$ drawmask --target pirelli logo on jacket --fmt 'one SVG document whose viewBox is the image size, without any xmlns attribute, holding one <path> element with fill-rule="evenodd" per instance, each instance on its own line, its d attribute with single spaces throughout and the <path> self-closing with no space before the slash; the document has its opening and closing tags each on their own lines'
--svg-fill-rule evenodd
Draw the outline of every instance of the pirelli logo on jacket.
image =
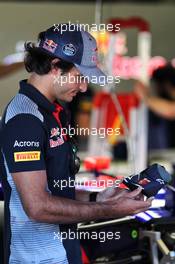
<svg viewBox="0 0 175 264">
<path fill-rule="evenodd" d="M 41 152 L 39 151 L 31 151 L 27 152 L 28 151 L 24 152 L 14 152 L 14 161 L 16 162 L 31 161 L 35 161 L 40 160 L 40 156 Z"/>
</svg>

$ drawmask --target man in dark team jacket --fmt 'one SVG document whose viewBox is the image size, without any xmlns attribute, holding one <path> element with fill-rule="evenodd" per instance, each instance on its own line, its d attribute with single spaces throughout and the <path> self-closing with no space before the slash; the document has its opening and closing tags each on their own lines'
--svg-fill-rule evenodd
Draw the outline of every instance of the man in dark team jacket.
<svg viewBox="0 0 175 264">
<path fill-rule="evenodd" d="M 74 185 L 69 185 L 70 180 L 75 180 L 76 165 L 74 161 L 75 157 L 69 135 L 61 132 L 68 126 L 64 109 L 57 101 L 70 102 L 77 93 L 86 91 L 88 81 L 91 81 L 93 76 L 97 76 L 97 83 L 101 83 L 98 77 L 106 75 L 96 66 L 97 49 L 95 40 L 89 33 L 79 29 L 61 32 L 54 27 L 40 33 L 37 45 L 30 43 L 26 44 L 25 68 L 31 73 L 29 78 L 20 82 L 20 90 L 7 106 L 2 119 L 1 136 L 1 173 L 5 199 L 5 263 L 38 264 L 81 264 L 81 256 L 78 238 L 74 240 L 69 237 L 70 232 L 76 233 L 76 223 L 90 220 L 121 217 L 146 210 L 151 206 L 151 198 L 144 202 L 140 195 L 140 189 L 133 192 L 129 192 L 115 188 L 110 188 L 95 196 L 85 192 L 75 191 Z M 64 183 L 64 187 L 60 184 Z M 64 232 L 64 240 L 62 235 Z"/>
</svg>

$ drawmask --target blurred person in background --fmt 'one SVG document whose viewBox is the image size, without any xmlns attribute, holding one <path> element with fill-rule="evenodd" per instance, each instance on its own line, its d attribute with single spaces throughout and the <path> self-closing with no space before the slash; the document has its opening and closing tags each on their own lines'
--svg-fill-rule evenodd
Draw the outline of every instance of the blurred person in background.
<svg viewBox="0 0 175 264">
<path fill-rule="evenodd" d="M 149 109 L 149 128 L 148 145 L 149 149 L 160 149 L 175 148 L 175 136 L 174 138 L 175 130 L 175 69 L 170 63 L 164 66 L 155 70 L 152 75 L 150 86 L 147 86 L 140 82 L 136 83 L 134 90 L 139 99 L 144 102 Z"/>
<path fill-rule="evenodd" d="M 6 65 L 8 64 L 2 64 L 1 62 L 0 67 L 0 78 L 2 78 L 8 76 L 10 74 L 15 72 L 20 69 L 24 66 L 24 63 L 22 62 L 18 62 L 10 64 Z"/>
</svg>

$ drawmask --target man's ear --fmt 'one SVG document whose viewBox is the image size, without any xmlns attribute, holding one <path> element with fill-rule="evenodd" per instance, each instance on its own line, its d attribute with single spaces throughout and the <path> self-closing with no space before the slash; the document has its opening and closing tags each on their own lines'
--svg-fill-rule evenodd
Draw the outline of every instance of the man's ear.
<svg viewBox="0 0 175 264">
<path fill-rule="evenodd" d="M 61 72 L 60 68 L 59 68 L 55 65 L 61 60 L 57 58 L 56 58 L 52 60 L 51 65 L 51 72 L 50 70 L 51 74 L 58 75 L 56 74 L 61 74 Z"/>
</svg>

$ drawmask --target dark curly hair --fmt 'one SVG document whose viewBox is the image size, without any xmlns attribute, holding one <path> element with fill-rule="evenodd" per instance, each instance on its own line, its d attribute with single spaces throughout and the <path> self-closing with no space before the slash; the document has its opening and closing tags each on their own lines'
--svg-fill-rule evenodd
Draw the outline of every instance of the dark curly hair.
<svg viewBox="0 0 175 264">
<path fill-rule="evenodd" d="M 171 99 L 171 97 L 168 90 L 167 89 L 167 85 L 170 85 L 171 89 L 175 89 L 175 69 L 172 65 L 168 63 L 168 64 L 155 70 L 154 71 L 151 79 L 152 83 L 156 85 L 155 88 L 158 95 L 166 99 Z"/>
<path fill-rule="evenodd" d="M 168 64 L 155 70 L 152 75 L 152 80 L 160 84 L 165 83 L 169 83 L 174 86 L 175 86 L 175 68 L 170 64 Z"/>
<path fill-rule="evenodd" d="M 67 62 L 61 59 L 56 63 L 53 64 L 52 62 L 56 57 L 49 54 L 36 46 L 34 43 L 30 42 L 26 42 L 25 45 L 25 49 L 26 53 L 24 61 L 25 67 L 28 73 L 29 72 L 34 72 L 40 75 L 42 75 L 46 74 L 51 70 L 53 66 L 62 70 L 62 74 L 63 74 L 70 71 L 74 66 L 74 64 Z M 44 36 L 45 32 L 40 32 L 38 36 L 38 40 L 40 40 L 44 39 Z"/>
</svg>

